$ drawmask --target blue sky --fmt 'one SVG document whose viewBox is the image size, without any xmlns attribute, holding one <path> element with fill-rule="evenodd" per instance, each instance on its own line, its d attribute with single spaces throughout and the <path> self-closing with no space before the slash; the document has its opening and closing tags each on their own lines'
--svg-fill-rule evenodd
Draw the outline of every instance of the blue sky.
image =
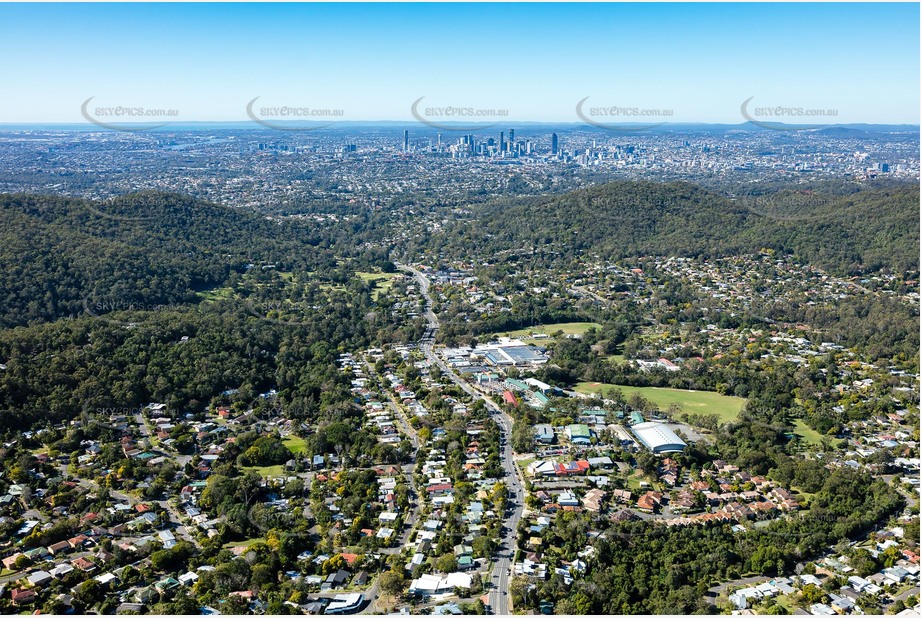
<svg viewBox="0 0 921 618">
<path fill-rule="evenodd" d="M 575 104 L 586 96 L 594 104 L 673 110 L 672 121 L 741 123 L 740 104 L 752 95 L 759 104 L 838 109 L 837 122 L 919 123 L 919 4 L 831 4 L 204 4 L 0 5 L 0 79 L 5 95 L 0 100 L 0 122 L 79 122 L 81 103 L 93 95 L 96 104 L 178 108 L 181 120 L 245 120 L 245 104 L 258 95 L 262 104 L 341 109 L 345 120 L 411 120 L 411 103 L 424 95 L 426 105 L 451 105 L 508 110 L 509 121 L 576 121 Z"/>
</svg>

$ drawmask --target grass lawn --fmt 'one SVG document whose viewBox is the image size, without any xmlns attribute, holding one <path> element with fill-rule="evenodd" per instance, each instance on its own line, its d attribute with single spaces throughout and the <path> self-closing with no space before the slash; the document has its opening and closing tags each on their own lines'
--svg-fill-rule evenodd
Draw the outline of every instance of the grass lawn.
<svg viewBox="0 0 921 618">
<path fill-rule="evenodd" d="M 402 277 L 402 273 L 364 272 L 356 272 L 355 274 L 361 279 L 373 286 L 373 291 L 372 298 L 376 300 L 380 295 L 387 292 L 393 284 L 394 279 Z"/>
<path fill-rule="evenodd" d="M 248 539 L 244 541 L 224 543 L 223 548 L 244 547 L 249 547 L 257 543 L 266 541 L 261 537 L 256 538 Z"/>
<path fill-rule="evenodd" d="M 607 361 L 618 364 L 625 362 L 626 358 L 623 354 L 614 354 L 612 355 L 608 355 L 606 358 Z"/>
<path fill-rule="evenodd" d="M 795 499 L 800 503 L 802 509 L 809 509 L 814 499 L 815 494 L 807 492 L 795 485 L 790 487 L 793 491 Z"/>
<path fill-rule="evenodd" d="M 277 464 L 279 465 L 267 466 L 258 466 L 244 467 L 243 470 L 253 470 L 260 474 L 263 478 L 267 478 L 287 476 L 287 473 L 283 464 Z"/>
<path fill-rule="evenodd" d="M 779 595 L 775 600 L 777 605 L 779 605 L 787 610 L 787 615 L 792 615 L 798 608 L 793 601 L 792 596 L 788 595 Z"/>
<path fill-rule="evenodd" d="M 223 287 L 221 288 L 216 288 L 202 292 L 198 292 L 195 294 L 205 302 L 212 302 L 229 299 L 233 297 L 233 289 L 229 287 Z"/>
<path fill-rule="evenodd" d="M 530 458 L 522 459 L 515 462 L 524 472 L 527 468 L 532 462 L 536 461 L 536 458 L 532 457 Z"/>
<path fill-rule="evenodd" d="M 626 480 L 628 489 L 634 492 L 644 492 L 648 490 L 657 489 L 657 484 L 653 482 L 652 478 L 638 471 L 636 471 L 626 478 Z M 640 487 L 642 482 L 645 482 L 649 485 L 645 487 Z"/>
<path fill-rule="evenodd" d="M 638 393 L 664 410 L 674 403 L 680 406 L 683 411 L 690 414 L 700 414 L 717 415 L 722 423 L 730 422 L 736 420 L 744 405 L 746 400 L 742 398 L 723 395 L 708 391 L 692 391 L 668 388 L 623 386 L 598 383 L 583 382 L 576 385 L 574 391 L 586 394 L 598 394 L 602 392 L 606 392 L 613 387 L 620 389 L 628 400 L 633 393 Z"/>
<path fill-rule="evenodd" d="M 804 443 L 813 446 L 821 444 L 823 438 L 829 438 L 832 446 L 836 446 L 842 440 L 829 436 L 824 436 L 810 427 L 801 419 L 795 419 L 794 426 L 794 433 L 800 437 Z"/>
<path fill-rule="evenodd" d="M 302 453 L 306 450 L 306 443 L 304 439 L 296 436 L 291 435 L 282 440 L 283 444 L 295 455 Z"/>
</svg>

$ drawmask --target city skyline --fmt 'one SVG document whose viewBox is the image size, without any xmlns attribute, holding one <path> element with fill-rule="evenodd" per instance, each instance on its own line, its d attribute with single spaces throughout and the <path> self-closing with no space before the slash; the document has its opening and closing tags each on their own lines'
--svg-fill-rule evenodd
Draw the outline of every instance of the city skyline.
<svg viewBox="0 0 921 618">
<path fill-rule="evenodd" d="M 81 105 L 133 106 L 176 111 L 172 121 L 205 122 L 247 121 L 247 105 L 317 109 L 335 122 L 413 122 L 415 104 L 432 112 L 433 123 L 458 119 L 437 114 L 444 107 L 490 112 L 475 124 L 503 126 L 513 123 L 582 123 L 576 107 L 584 101 L 584 111 L 627 108 L 615 118 L 619 124 L 742 124 L 744 104 L 835 112 L 815 119 L 804 116 L 802 124 L 919 124 L 917 4 L 786 5 L 492 5 L 238 5 L 54 6 L 52 13 L 29 6 L 0 6 L 0 47 L 11 60 L 0 72 L 14 94 L 0 102 L 0 124 L 84 123 Z M 795 115 L 777 119 L 778 123 L 799 124 Z"/>
</svg>

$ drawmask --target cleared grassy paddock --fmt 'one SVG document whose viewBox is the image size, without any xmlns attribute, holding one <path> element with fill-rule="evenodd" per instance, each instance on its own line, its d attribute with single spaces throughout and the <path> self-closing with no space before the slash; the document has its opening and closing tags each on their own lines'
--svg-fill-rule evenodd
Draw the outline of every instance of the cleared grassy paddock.
<svg viewBox="0 0 921 618">
<path fill-rule="evenodd" d="M 265 542 L 265 539 L 261 537 L 256 538 L 248 539 L 244 541 L 232 542 L 225 543 L 222 547 L 228 549 L 236 547 L 249 547 L 257 543 L 261 542 Z"/>
<path fill-rule="evenodd" d="M 805 443 L 813 446 L 820 445 L 823 439 L 827 438 L 834 447 L 843 440 L 829 436 L 825 436 L 810 427 L 801 419 L 795 419 L 794 424 L 794 433 Z"/>
<path fill-rule="evenodd" d="M 601 324 L 590 322 L 569 322 L 565 323 L 536 325 L 531 327 L 511 331 L 497 332 L 491 334 L 494 336 L 506 336 L 517 339 L 520 339 L 526 343 L 532 343 L 539 344 L 548 342 L 553 334 L 561 331 L 565 335 L 582 335 L 592 328 L 601 329 Z M 545 335 L 545 337 L 534 338 L 534 335 Z"/>
<path fill-rule="evenodd" d="M 304 439 L 296 436 L 291 435 L 284 438 L 282 442 L 293 454 L 297 455 L 303 453 L 306 449 L 306 443 Z"/>
<path fill-rule="evenodd" d="M 265 466 L 254 466 L 241 468 L 244 470 L 254 470 L 264 478 L 274 478 L 286 476 L 288 475 L 283 464 L 277 464 L 279 465 Z"/>
</svg>

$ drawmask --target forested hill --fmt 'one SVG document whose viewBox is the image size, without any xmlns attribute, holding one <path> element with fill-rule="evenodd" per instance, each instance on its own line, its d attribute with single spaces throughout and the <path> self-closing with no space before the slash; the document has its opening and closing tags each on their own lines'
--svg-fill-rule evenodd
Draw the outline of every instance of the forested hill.
<svg viewBox="0 0 921 618">
<path fill-rule="evenodd" d="M 105 407 L 131 409 L 153 401 L 166 403 L 170 410 L 201 411 L 216 401 L 244 410 L 262 392 L 278 390 L 277 404 L 293 417 L 316 419 L 352 398 L 334 363 L 339 352 L 392 341 L 414 341 L 423 335 L 423 319 L 397 319 L 379 307 L 392 304 L 384 290 L 373 296 L 371 286 L 354 272 L 388 266 L 385 248 L 368 248 L 367 238 L 382 228 L 373 215 L 328 223 L 284 222 L 172 194 L 144 193 L 104 202 L 21 195 L 0 196 L 0 434 L 64 420 Z"/>
<path fill-rule="evenodd" d="M 149 308 L 194 300 L 196 291 L 224 282 L 234 272 L 241 272 L 247 264 L 315 267 L 319 260 L 332 260 L 321 251 L 304 250 L 321 242 L 302 226 L 281 225 L 250 213 L 171 194 L 151 192 L 131 195 L 104 202 L 97 202 L 48 196 L 0 195 L 0 231 L 0 327 L 52 320 L 84 311 L 84 299 L 102 299 L 119 307 Z"/>
<path fill-rule="evenodd" d="M 504 252 L 538 252 L 556 259 L 595 253 L 613 259 L 642 255 L 718 256 L 769 248 L 792 254 L 802 260 L 844 275 L 888 268 L 901 274 L 918 271 L 919 233 L 919 194 L 917 185 L 894 185 L 820 193 L 796 189 L 776 190 L 761 195 L 750 191 L 731 199 L 687 183 L 665 183 L 622 181 L 583 189 L 559 196 L 502 200 L 473 209 L 472 220 L 460 221 L 432 240 L 439 249 L 456 255 L 468 253 L 472 247 L 482 256 Z"/>
</svg>

